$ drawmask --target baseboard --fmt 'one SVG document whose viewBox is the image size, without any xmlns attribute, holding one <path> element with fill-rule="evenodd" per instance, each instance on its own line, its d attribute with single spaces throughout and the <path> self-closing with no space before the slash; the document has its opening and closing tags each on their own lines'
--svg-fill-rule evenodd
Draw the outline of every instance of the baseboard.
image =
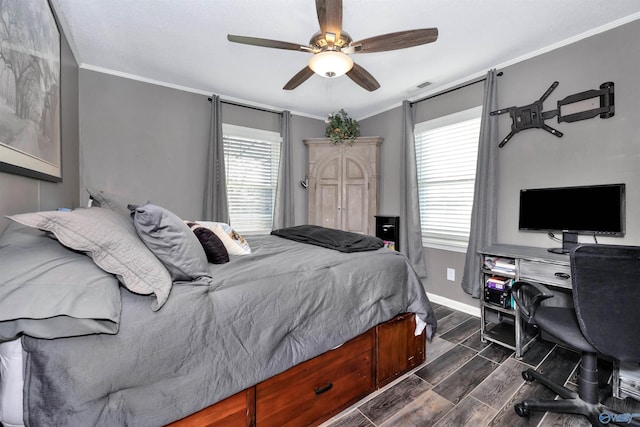
<svg viewBox="0 0 640 427">
<path fill-rule="evenodd" d="M 438 304 L 478 317 L 480 317 L 480 310 L 479 305 L 475 306 L 467 304 L 454 300 L 434 294 L 427 292 L 427 296 L 431 302 Z"/>
</svg>

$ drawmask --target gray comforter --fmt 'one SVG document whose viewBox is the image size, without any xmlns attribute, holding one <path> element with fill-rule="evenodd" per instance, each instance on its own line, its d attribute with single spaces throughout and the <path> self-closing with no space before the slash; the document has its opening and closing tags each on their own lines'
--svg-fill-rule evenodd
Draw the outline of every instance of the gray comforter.
<svg viewBox="0 0 640 427">
<path fill-rule="evenodd" d="M 95 335 L 47 340 L 23 337 L 26 354 L 24 407 L 26 424 L 30 426 L 114 426 L 118 425 L 157 426 L 179 419 L 326 351 L 403 312 L 414 312 L 427 323 L 428 336 L 435 332 L 436 320 L 419 279 L 403 255 L 388 249 L 347 254 L 291 241 L 274 236 L 263 236 L 250 239 L 253 254 L 233 257 L 229 264 L 209 265 L 214 279 L 212 285 L 174 284 L 168 301 L 159 312 L 150 311 L 150 296 L 135 295 L 123 289 L 120 329 L 117 335 Z"/>
</svg>

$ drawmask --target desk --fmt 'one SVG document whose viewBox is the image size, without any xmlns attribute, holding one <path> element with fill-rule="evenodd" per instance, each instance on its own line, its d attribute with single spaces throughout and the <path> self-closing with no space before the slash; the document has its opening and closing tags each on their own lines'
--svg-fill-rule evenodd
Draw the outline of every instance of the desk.
<svg viewBox="0 0 640 427">
<path fill-rule="evenodd" d="M 510 284 L 518 280 L 522 280 L 544 284 L 552 291 L 564 296 L 554 303 L 564 304 L 571 303 L 571 277 L 569 256 L 549 252 L 545 249 L 522 246 L 495 244 L 479 251 L 482 257 L 481 281 L 485 286 L 484 292 L 495 295 L 495 290 L 487 291 L 487 284 L 490 278 L 506 282 L 507 288 L 500 299 L 491 302 L 485 301 L 484 297 L 480 297 L 481 323 L 481 338 L 483 342 L 491 341 L 515 351 L 517 359 L 521 357 L 530 346 L 539 336 L 538 330 L 523 322 L 518 309 L 513 302 L 510 295 Z"/>
</svg>

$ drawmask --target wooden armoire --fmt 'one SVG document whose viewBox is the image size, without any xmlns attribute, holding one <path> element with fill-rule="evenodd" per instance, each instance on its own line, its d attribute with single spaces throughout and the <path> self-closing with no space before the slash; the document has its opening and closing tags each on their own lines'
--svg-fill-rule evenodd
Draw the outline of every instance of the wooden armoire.
<svg viewBox="0 0 640 427">
<path fill-rule="evenodd" d="M 305 139 L 304 143 L 308 148 L 308 223 L 348 231 L 373 235 L 375 231 L 375 216 L 378 210 L 380 147 L 383 137 L 358 137 L 353 145 L 345 144 L 333 145 L 328 138 L 319 138 Z"/>
</svg>

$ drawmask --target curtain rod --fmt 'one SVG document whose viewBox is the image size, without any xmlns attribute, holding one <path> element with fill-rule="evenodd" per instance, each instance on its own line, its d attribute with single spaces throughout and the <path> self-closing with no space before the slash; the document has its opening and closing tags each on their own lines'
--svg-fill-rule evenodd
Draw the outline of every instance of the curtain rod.
<svg viewBox="0 0 640 427">
<path fill-rule="evenodd" d="M 410 103 L 411 106 L 420 102 L 430 99 L 461 89 L 475 84 L 486 80 L 486 76 L 472 81 L 462 84 L 435 94 L 424 97 Z M 496 74 L 499 77 L 503 75 L 502 70 Z"/>
<path fill-rule="evenodd" d="M 283 114 L 283 112 L 264 108 L 260 107 L 253 106 L 226 100 L 221 100 L 221 104 L 222 103 L 230 105 L 242 107 L 270 113 L 281 115 Z M 211 102 L 213 98 L 209 97 L 208 98 L 209 102 Z"/>
</svg>

